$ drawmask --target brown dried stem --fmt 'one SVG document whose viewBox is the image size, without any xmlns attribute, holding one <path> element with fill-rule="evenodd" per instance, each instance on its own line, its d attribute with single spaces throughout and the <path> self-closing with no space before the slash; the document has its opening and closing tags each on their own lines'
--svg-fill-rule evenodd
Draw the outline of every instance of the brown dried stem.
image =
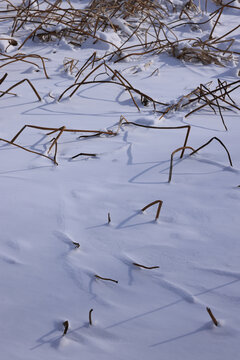
<svg viewBox="0 0 240 360">
<path fill-rule="evenodd" d="M 215 326 L 218 326 L 220 324 L 218 322 L 212 313 L 211 309 L 208 307 L 206 307 L 206 309 L 213 322 Z"/>
<path fill-rule="evenodd" d="M 133 265 L 141 268 L 148 269 L 156 269 L 160 267 L 158 266 L 152 266 L 150 267 L 146 266 L 136 263 L 132 263 Z"/>
<path fill-rule="evenodd" d="M 64 329 L 63 336 L 66 335 L 69 327 L 69 323 L 67 320 L 63 322 Z"/>
<path fill-rule="evenodd" d="M 174 154 L 178 152 L 179 151 L 183 150 L 183 147 L 182 147 L 180 148 L 179 148 L 172 152 L 171 157 L 170 164 L 169 177 L 168 181 L 170 184 L 172 177 L 172 172 L 173 162 L 173 158 Z M 194 149 L 193 148 L 189 146 L 185 146 L 184 149 L 185 151 L 185 149 L 189 149 L 193 150 L 194 153 Z M 193 154 L 192 152 L 191 154 Z"/>
<path fill-rule="evenodd" d="M 227 154 L 229 162 L 231 167 L 233 166 L 230 154 L 228 150 L 221 140 L 218 138 L 216 137 L 211 138 L 208 142 L 207 142 L 195 150 L 193 150 L 193 152 L 189 155 L 193 155 L 194 154 L 203 148 L 210 144 L 213 140 L 217 140 L 222 146 L 225 150 Z"/>
<path fill-rule="evenodd" d="M 143 208 L 140 210 L 143 212 L 148 208 L 158 203 L 158 206 L 155 218 L 155 221 L 159 218 L 160 212 L 163 202 L 162 200 L 157 200 L 155 201 L 154 201 L 147 205 Z"/>
<path fill-rule="evenodd" d="M 110 278 L 105 278 L 98 275 L 93 275 L 98 279 L 105 280 L 106 281 L 110 281 L 116 283 L 118 283 L 118 281 Z"/>
<path fill-rule="evenodd" d="M 27 124 L 23 126 L 19 131 L 13 138 L 11 141 L 11 142 L 15 142 L 15 141 L 23 131 L 27 127 L 36 129 L 52 131 L 47 135 L 49 135 L 60 130 L 61 129 L 63 129 L 62 132 L 70 132 L 74 133 L 78 132 L 89 133 L 103 134 L 108 135 L 112 135 L 114 136 L 118 134 L 111 131 L 112 130 L 107 131 L 93 130 L 88 130 L 72 129 L 68 129 L 64 126 L 60 128 L 44 127 L 40 126 L 30 125 Z"/>
<path fill-rule="evenodd" d="M 92 315 L 93 309 L 90 309 L 89 314 L 89 325 L 92 325 Z"/>
<path fill-rule="evenodd" d="M 51 157 L 50 157 L 41 153 L 31 150 L 19 145 L 14 143 L 13 141 L 9 141 L 5 139 L 0 138 L 0 141 L 2 141 L 14 146 L 15 146 L 24 150 L 28 152 L 33 153 L 46 158 L 49 159 L 54 162 L 54 164 L 58 165 L 58 164 L 56 161 L 55 156 L 53 160 Z"/>
<path fill-rule="evenodd" d="M 120 118 L 118 130 L 117 132 L 118 132 L 121 125 L 128 124 L 126 125 L 131 124 L 140 127 L 148 128 L 152 129 L 169 130 L 184 129 L 186 128 L 187 130 L 184 142 L 182 149 L 182 154 L 181 152 L 180 158 L 182 158 L 184 154 L 185 149 L 187 145 L 187 143 L 189 136 L 191 128 L 191 126 L 190 125 L 186 125 L 173 127 L 160 127 L 147 125 L 135 123 L 136 122 L 130 122 L 123 116 L 120 117 Z M 123 122 L 124 120 L 125 122 L 125 123 Z"/>
<path fill-rule="evenodd" d="M 80 156 L 86 156 L 95 157 L 98 155 L 94 153 L 80 153 L 76 155 L 75 155 L 72 157 L 70 158 L 72 159 L 76 158 Z"/>
<path fill-rule="evenodd" d="M 0 96 L 1 97 L 8 93 L 11 90 L 17 86 L 21 84 L 26 81 L 30 86 L 36 95 L 39 101 L 41 101 L 41 98 L 37 91 L 33 85 L 30 80 L 26 79 L 24 79 L 22 80 L 17 83 L 13 85 L 7 90 L 3 92 Z"/>
</svg>

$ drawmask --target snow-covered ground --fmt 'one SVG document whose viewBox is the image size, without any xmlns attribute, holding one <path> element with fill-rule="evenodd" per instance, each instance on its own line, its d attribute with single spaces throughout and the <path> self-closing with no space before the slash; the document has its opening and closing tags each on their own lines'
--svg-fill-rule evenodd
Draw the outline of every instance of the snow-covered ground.
<svg viewBox="0 0 240 360">
<path fill-rule="evenodd" d="M 50 157 L 49 159 L 2 141 L 0 145 L 0 218 L 1 224 L 0 247 L 0 346 L 1 360 L 80 359 L 93 360 L 186 359 L 237 359 L 240 348 L 240 271 L 239 264 L 240 244 L 239 239 L 240 185 L 239 111 L 235 108 L 223 112 L 226 130 L 216 107 L 216 115 L 209 106 L 186 117 L 187 113 L 197 107 L 192 106 L 169 112 L 159 120 L 165 106 L 157 104 L 156 112 L 150 102 L 146 107 L 141 103 L 139 94 L 132 92 L 139 111 L 124 88 L 111 82 L 111 74 L 101 67 L 89 77 L 88 81 L 105 80 L 109 83 L 94 82 L 80 86 L 77 92 L 69 99 L 70 90 L 58 101 L 59 96 L 74 82 L 76 73 L 95 50 L 100 57 L 121 45 L 121 34 L 110 29 L 96 34 L 102 40 L 95 42 L 90 37 L 79 47 L 70 44 L 64 37 L 46 42 L 28 40 L 20 50 L 10 45 L 12 19 L 0 23 L 1 43 L 0 66 L 5 63 L 4 54 L 13 56 L 18 53 L 37 54 L 44 58 L 49 79 L 45 76 L 40 58 L 25 58 L 33 63 L 18 61 L 1 68 L 0 77 L 8 73 L 0 88 L 2 92 L 23 79 L 30 80 L 41 98 L 40 102 L 26 81 L 10 91 L 18 96 L 6 94 L 0 98 L 1 113 L 0 138 L 10 141 L 25 124 L 49 128 L 119 132 L 116 136 L 104 134 L 98 137 L 78 137 L 95 134 L 63 131 L 57 142 L 57 165 L 53 163 L 54 146 L 48 155 L 48 149 L 60 131 L 47 135 L 51 131 L 27 127 L 13 143 Z M 238 81 L 239 59 L 237 54 L 224 66 L 186 62 L 164 52 L 129 57 L 116 63 L 109 59 L 105 62 L 125 77 L 133 87 L 159 102 L 173 104 L 202 84 L 213 83 L 208 87 L 215 90 L 219 79 L 228 83 Z M 230 153 L 233 166 L 230 165 L 226 151 L 216 139 L 192 156 L 187 148 L 182 159 L 177 152 L 173 159 L 172 180 L 168 182 L 171 153 L 183 146 L 187 128 L 163 130 L 118 123 L 122 116 L 129 122 L 155 127 L 174 127 L 191 125 L 187 146 L 197 149 L 215 136 L 222 141 Z M 233 1 L 234 8 L 225 8 L 221 18 L 214 31 L 214 36 L 220 37 L 239 25 L 239 1 Z M 179 38 L 207 37 L 214 24 L 212 20 L 193 33 L 188 24 L 174 28 Z M 194 17 L 196 23 L 209 17 L 210 12 L 221 7 L 209 0 L 207 12 L 203 11 Z M 28 33 L 30 25 L 26 24 L 14 37 L 20 47 Z M 159 218 L 155 222 L 157 203 L 142 213 L 141 208 L 156 200 L 163 200 Z M 237 52 L 240 48 L 240 31 L 238 27 L 231 35 L 235 40 L 231 50 Z M 130 29 L 124 21 L 116 20 L 112 22 L 126 32 Z M 236 90 L 230 94 L 238 107 L 240 90 Z M 211 309 L 218 322 L 215 327 L 205 307 Z M 84 9 L 88 1 L 75 1 L 71 4 Z M 93 69 L 89 66 L 79 78 L 80 83 Z M 77 66 L 71 70 L 66 63 L 73 58 Z M 64 321 L 70 322 L 67 334 L 63 337 Z M 154 269 L 139 268 L 135 263 L 150 267 L 160 266 Z M 89 310 L 92 309 L 92 325 L 89 324 Z M 118 281 L 100 280 L 94 275 Z M 73 158 L 78 153 L 90 154 Z M 8 2 L 1 2 L 2 11 Z"/>
</svg>

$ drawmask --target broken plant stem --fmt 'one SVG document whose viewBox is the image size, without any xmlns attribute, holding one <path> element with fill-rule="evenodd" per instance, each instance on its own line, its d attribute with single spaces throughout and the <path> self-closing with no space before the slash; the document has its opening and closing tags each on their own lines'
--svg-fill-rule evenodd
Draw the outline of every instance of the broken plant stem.
<svg viewBox="0 0 240 360">
<path fill-rule="evenodd" d="M 179 148 L 172 152 L 171 156 L 170 165 L 169 176 L 168 183 L 170 183 L 172 178 L 172 172 L 173 162 L 173 158 L 174 154 L 178 152 L 179 151 L 183 150 L 183 147 L 182 147 L 180 148 Z M 193 150 L 193 153 L 191 153 L 192 155 L 195 151 L 192 147 L 188 146 L 186 146 L 185 145 L 184 150 L 186 149 L 190 149 Z"/>
<path fill-rule="evenodd" d="M 148 269 L 156 269 L 160 267 L 158 266 L 152 266 L 150 267 L 146 266 L 136 263 L 132 263 L 133 265 L 141 268 Z"/>
<path fill-rule="evenodd" d="M 217 140 L 222 146 L 225 150 L 227 154 L 230 165 L 232 167 L 233 165 L 230 154 L 228 150 L 221 140 L 219 138 L 215 137 L 214 137 L 209 140 L 209 141 L 198 148 L 191 153 L 189 154 L 192 155 L 194 154 L 212 142 L 213 140 Z"/>
<path fill-rule="evenodd" d="M 107 281 L 112 281 L 110 282 L 118 283 L 118 281 L 110 278 L 105 278 L 98 275 L 95 275 L 96 278 L 99 279 Z"/>
<path fill-rule="evenodd" d="M 75 247 L 75 248 L 79 248 L 80 246 L 81 245 L 77 242 L 72 241 L 72 242 Z"/>
<path fill-rule="evenodd" d="M 98 154 L 90 153 L 80 153 L 78 154 L 73 156 L 71 159 L 77 158 L 79 156 L 85 156 L 96 157 L 97 155 Z"/>
<path fill-rule="evenodd" d="M 28 152 L 36 154 L 46 158 L 49 159 L 54 162 L 54 164 L 58 165 L 58 163 L 57 163 L 55 158 L 53 159 L 48 156 L 38 152 L 31 150 L 19 145 L 14 143 L 15 142 L 9 141 L 5 139 L 0 138 L 0 141 L 2 141 L 14 146 L 15 146 L 24 150 Z"/>
<path fill-rule="evenodd" d="M 15 141 L 23 131 L 26 127 L 43 130 L 48 130 L 52 131 L 47 135 L 49 135 L 60 130 L 60 128 L 45 127 L 32 125 L 27 125 L 26 123 L 20 130 L 12 139 L 11 142 L 15 142 Z M 73 133 L 78 132 L 89 133 L 104 134 L 114 136 L 118 134 L 111 131 L 112 130 L 108 131 L 92 130 L 68 129 L 64 126 L 63 125 L 63 128 L 63 132 L 71 132 Z"/>
<path fill-rule="evenodd" d="M 92 325 L 92 315 L 93 309 L 90 309 L 89 314 L 89 325 Z"/>
<path fill-rule="evenodd" d="M 63 336 L 66 335 L 69 327 L 69 323 L 67 320 L 63 322 L 64 329 Z"/>
<path fill-rule="evenodd" d="M 48 151 L 48 154 L 50 152 L 52 148 L 55 144 L 55 142 L 56 144 L 58 140 L 62 134 L 66 127 L 64 126 L 60 128 L 59 129 L 59 133 L 52 143 Z"/>
<path fill-rule="evenodd" d="M 133 122 L 129 122 L 125 117 L 121 115 L 118 127 L 117 133 L 118 133 L 121 126 L 122 125 L 129 125 L 131 124 L 140 127 L 148 128 L 152 129 L 167 130 L 171 130 L 184 129 L 186 128 L 187 130 L 184 142 L 182 149 L 182 154 L 181 152 L 180 158 L 182 158 L 184 154 L 185 149 L 187 145 L 187 143 L 189 136 L 191 128 L 191 126 L 190 125 L 186 125 L 173 127 L 161 127 L 146 125 Z M 126 122 L 123 122 L 124 121 Z"/>
<path fill-rule="evenodd" d="M 160 212 L 163 202 L 162 200 L 157 200 L 155 201 L 154 201 L 147 205 L 143 208 L 140 210 L 143 212 L 148 208 L 158 203 L 158 206 L 155 218 L 155 221 L 159 218 Z"/>
<path fill-rule="evenodd" d="M 218 326 L 220 324 L 218 322 L 212 313 L 211 309 L 208 307 L 206 307 L 206 309 L 213 322 L 215 326 Z"/>
<path fill-rule="evenodd" d="M 5 91 L 0 95 L 0 98 L 6 94 L 11 90 L 17 86 L 21 84 L 26 81 L 30 86 L 36 95 L 39 101 L 41 101 L 41 98 L 37 91 L 33 85 L 30 80 L 26 79 L 24 79 L 22 80 L 17 83 L 13 85 L 8 89 Z"/>
</svg>

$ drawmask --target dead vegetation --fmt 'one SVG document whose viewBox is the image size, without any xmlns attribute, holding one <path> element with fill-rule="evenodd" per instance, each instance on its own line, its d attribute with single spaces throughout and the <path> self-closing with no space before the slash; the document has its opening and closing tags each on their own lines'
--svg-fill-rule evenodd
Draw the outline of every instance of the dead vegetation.
<svg viewBox="0 0 240 360">
<path fill-rule="evenodd" d="M 183 96 L 170 106 L 168 106 L 164 109 L 159 111 L 161 114 L 160 119 L 168 114 L 172 112 L 181 111 L 187 111 L 184 109 L 194 108 L 185 114 L 186 118 L 195 113 L 207 107 L 216 114 L 218 113 L 225 130 L 228 130 L 223 116 L 223 112 L 227 110 L 231 111 L 236 110 L 240 110 L 239 106 L 236 103 L 233 99 L 230 94 L 237 90 L 240 86 L 240 79 L 230 83 L 226 81 L 222 81 L 218 78 L 218 84 L 214 89 L 210 89 L 212 82 L 205 84 L 201 84 L 195 89 L 188 94 Z"/>
<path fill-rule="evenodd" d="M 58 0 L 54 2 L 34 0 L 27 2 L 23 0 L 21 4 L 16 6 L 13 0 L 2 0 L 1 5 L 5 9 L 0 16 L 0 22 L 12 20 L 11 38 L 6 38 L 9 43 L 5 50 L 0 53 L 0 69 L 18 63 L 22 63 L 33 66 L 38 71 L 43 70 L 46 79 L 50 79 L 45 65 L 48 59 L 37 54 L 26 54 L 19 51 L 30 41 L 45 43 L 64 41 L 73 46 L 80 47 L 90 39 L 94 45 L 100 43 L 108 46 L 105 54 L 98 55 L 95 50 L 80 68 L 80 60 L 68 57 L 63 60 L 63 69 L 75 78 L 73 83 L 64 90 L 58 97 L 59 102 L 65 97 L 71 97 L 84 86 L 92 84 L 105 85 L 115 85 L 127 92 L 134 106 L 140 111 L 142 106 L 147 106 L 151 104 L 154 111 L 161 114 L 160 119 L 178 111 L 184 111 L 186 118 L 193 114 L 206 108 L 219 115 L 224 129 L 228 130 L 223 115 L 224 111 L 231 111 L 240 110 L 238 106 L 232 97 L 232 93 L 240 87 L 240 79 L 229 83 L 218 79 L 217 85 L 211 89 L 212 83 L 201 84 L 197 87 L 170 104 L 154 99 L 148 94 L 134 87 L 126 77 L 111 64 L 150 55 L 159 55 L 166 53 L 184 62 L 199 63 L 205 65 L 214 64 L 218 66 L 224 66 L 233 61 L 240 53 L 232 49 L 235 41 L 233 37 L 239 26 L 218 37 L 216 35 L 216 29 L 220 22 L 226 8 L 236 8 L 230 0 L 226 5 L 220 0 L 212 0 L 220 7 L 202 22 L 201 17 L 210 0 L 205 0 L 205 9 L 201 9 L 199 5 L 192 0 L 182 2 L 182 5 L 177 5 L 171 0 L 154 1 L 146 0 L 118 0 L 92 0 L 89 6 L 84 9 L 75 8 L 71 0 L 64 1 Z M 227 148 L 219 138 L 214 137 L 196 149 L 188 145 L 191 125 L 175 126 L 152 126 L 128 121 L 125 117 L 121 116 L 116 133 L 110 129 L 106 131 L 96 130 L 70 129 L 65 126 L 57 127 L 46 127 L 27 124 L 23 126 L 11 140 L 0 139 L 4 142 L 31 153 L 47 158 L 57 165 L 58 142 L 65 132 L 76 133 L 88 133 L 78 138 L 89 138 L 103 136 L 115 136 L 119 134 L 120 128 L 130 125 L 153 130 L 182 130 L 186 132 L 182 146 L 177 148 L 171 154 L 168 182 L 172 180 L 174 154 L 180 152 L 180 159 L 184 156 L 186 150 L 191 150 L 190 156 L 201 150 L 215 140 L 222 146 L 227 154 L 230 166 L 233 166 L 231 157 Z M 57 135 L 49 141 L 50 145 L 46 154 L 29 149 L 15 142 L 26 128 L 47 131 L 46 136 Z M 25 78 L 6 89 L 0 92 L 0 98 L 7 94 L 16 95 L 9 92 L 26 81 L 40 102 L 41 97 L 31 81 Z M 155 200 L 141 209 L 142 213 L 152 206 L 157 205 L 155 220 L 159 218 L 163 200 Z M 176 29 L 188 27 L 192 30 L 193 36 L 189 38 L 180 38 Z M 194 37 L 194 31 L 209 23 L 210 28 L 208 37 L 199 37 L 199 31 Z M 97 153 L 89 153 L 81 152 L 71 158 L 72 160 L 80 156 L 96 157 Z M 156 269 L 160 266 L 147 266 L 136 263 L 131 264 L 142 269 Z M 6 54 L 10 46 L 18 47 L 18 52 L 13 55 Z M 94 275 L 96 279 L 118 283 L 117 280 Z M 119 43 L 113 42 L 107 35 L 114 33 L 118 36 Z M 209 308 L 206 308 L 214 324 L 219 325 Z M 64 328 L 63 335 L 67 334 L 69 322 L 63 321 Z M 89 325 L 92 325 L 92 308 L 89 312 Z M 7 77 L 7 72 L 0 80 L 1 86 Z M 72 242 L 75 248 L 80 248 L 79 242 Z M 108 225 L 112 222 L 108 212 Z M 24 41 L 18 41 L 24 35 Z M 171 19 L 175 13 L 175 20 Z M 53 156 L 49 155 L 53 150 Z"/>
<path fill-rule="evenodd" d="M 29 2 L 23 1 L 17 7 L 11 0 L 3 0 L 1 6 L 2 10 L 0 18 L 1 22 L 12 20 L 12 29 L 9 35 L 10 45 L 14 46 L 21 50 L 28 41 L 57 42 L 63 39 L 70 45 L 80 47 L 90 38 L 93 44 L 99 43 L 109 47 L 104 56 L 95 56 L 95 61 L 110 60 L 116 62 L 122 61 L 129 57 L 137 57 L 149 54 L 159 54 L 166 52 L 181 60 L 188 62 L 200 62 L 204 64 L 214 64 L 223 66 L 240 53 L 231 49 L 234 42 L 234 35 L 238 28 L 237 26 L 219 37 L 215 36 L 217 27 L 225 10 L 229 7 L 239 9 L 230 2 L 224 5 L 221 1 L 214 2 L 219 6 L 206 20 L 203 14 L 211 0 L 205 0 L 205 9 L 200 7 L 199 1 L 183 1 L 181 6 L 170 0 L 149 0 L 145 1 L 141 0 L 101 1 L 92 0 L 86 8 L 80 8 L 70 1 L 57 0 L 53 3 L 47 1 L 41 2 L 37 0 Z M 190 38 L 179 38 L 176 29 L 189 27 L 192 31 L 201 29 L 202 24 L 206 25 L 207 23 L 212 24 L 208 39 L 197 36 Z M 64 66 L 68 66 L 72 69 L 76 66 L 75 61 L 67 60 Z M 111 33 L 115 33 L 119 41 L 111 41 Z M 24 40 L 20 43 L 18 38 L 24 36 Z M 46 76 L 46 70 L 43 62 L 44 71 Z"/>
</svg>

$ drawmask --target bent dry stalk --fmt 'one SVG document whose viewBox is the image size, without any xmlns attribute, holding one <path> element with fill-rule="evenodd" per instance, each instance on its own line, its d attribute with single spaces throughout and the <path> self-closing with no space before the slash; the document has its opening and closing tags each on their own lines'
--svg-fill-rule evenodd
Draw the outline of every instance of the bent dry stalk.
<svg viewBox="0 0 240 360">
<path fill-rule="evenodd" d="M 188 146 L 184 146 L 186 147 L 181 147 L 173 151 L 171 155 L 170 165 L 169 174 L 168 183 L 170 183 L 172 178 L 172 172 L 173 164 L 173 160 L 174 154 L 182 150 L 189 149 L 190 149 L 194 152 L 190 154 L 193 154 L 195 151 L 192 147 Z"/>
<path fill-rule="evenodd" d="M 15 141 L 23 131 L 27 127 L 35 129 L 46 130 L 50 131 L 51 132 L 46 135 L 54 134 L 53 133 L 61 130 L 62 129 L 63 129 L 62 132 L 66 132 L 77 133 L 81 132 L 84 133 L 89 133 L 102 134 L 114 136 L 118 134 L 110 130 L 108 131 L 92 130 L 74 129 L 69 129 L 64 126 L 60 128 L 46 127 L 39 126 L 33 125 L 29 125 L 27 124 L 23 126 L 16 135 L 12 138 L 11 142 L 15 142 Z"/>
<path fill-rule="evenodd" d="M 92 325 L 92 315 L 93 309 L 90 309 L 89 314 L 89 325 Z"/>
<path fill-rule="evenodd" d="M 72 157 L 70 158 L 72 159 L 76 158 L 80 156 L 86 156 L 95 157 L 98 155 L 94 153 L 80 153 L 76 155 L 75 155 Z"/>
<path fill-rule="evenodd" d="M 41 98 L 39 94 L 33 85 L 30 80 L 26 79 L 24 79 L 22 80 L 17 83 L 13 85 L 2 93 L 0 96 L 0 98 L 4 96 L 6 94 L 11 90 L 21 84 L 26 81 L 32 89 L 40 102 L 41 100 Z"/>
<path fill-rule="evenodd" d="M 217 140 L 222 146 L 225 150 L 227 154 L 229 162 L 231 167 L 233 167 L 232 159 L 231 158 L 230 154 L 228 150 L 221 140 L 219 138 L 215 137 L 214 137 L 209 140 L 209 141 L 198 148 L 191 153 L 190 152 L 190 156 L 194 154 L 211 143 L 213 140 Z"/>
<path fill-rule="evenodd" d="M 159 218 L 160 212 L 163 202 L 162 200 L 157 200 L 155 201 L 154 201 L 147 205 L 143 208 L 140 210 L 143 212 L 150 207 L 158 203 L 158 206 L 155 218 L 155 221 Z"/>
<path fill-rule="evenodd" d="M 146 125 L 133 122 L 129 122 L 122 114 L 120 117 L 119 125 L 118 123 L 118 128 L 116 133 L 118 133 L 120 129 L 121 125 L 134 125 L 140 127 L 152 129 L 167 130 L 188 129 L 187 130 L 186 135 L 184 141 L 183 147 L 182 148 L 182 152 L 180 156 L 180 158 L 182 158 L 184 154 L 185 149 L 187 145 L 187 143 L 189 136 L 191 128 L 191 126 L 190 125 L 186 125 L 173 127 L 162 127 Z"/>
<path fill-rule="evenodd" d="M 133 265 L 141 268 L 148 269 L 156 269 L 160 267 L 158 266 L 152 266 L 150 267 L 136 263 L 132 263 Z"/>
<path fill-rule="evenodd" d="M 54 162 L 55 165 L 59 165 L 58 164 L 56 160 L 56 150 L 55 153 L 54 159 L 53 159 L 50 157 L 41 153 L 31 150 L 17 144 L 12 141 L 9 141 L 5 139 L 0 138 L 0 142 L 1 141 L 5 142 L 9 144 L 17 147 L 31 153 L 36 154 L 38 155 L 46 158 L 49 159 Z M 55 145 L 56 146 L 57 142 Z"/>
</svg>

